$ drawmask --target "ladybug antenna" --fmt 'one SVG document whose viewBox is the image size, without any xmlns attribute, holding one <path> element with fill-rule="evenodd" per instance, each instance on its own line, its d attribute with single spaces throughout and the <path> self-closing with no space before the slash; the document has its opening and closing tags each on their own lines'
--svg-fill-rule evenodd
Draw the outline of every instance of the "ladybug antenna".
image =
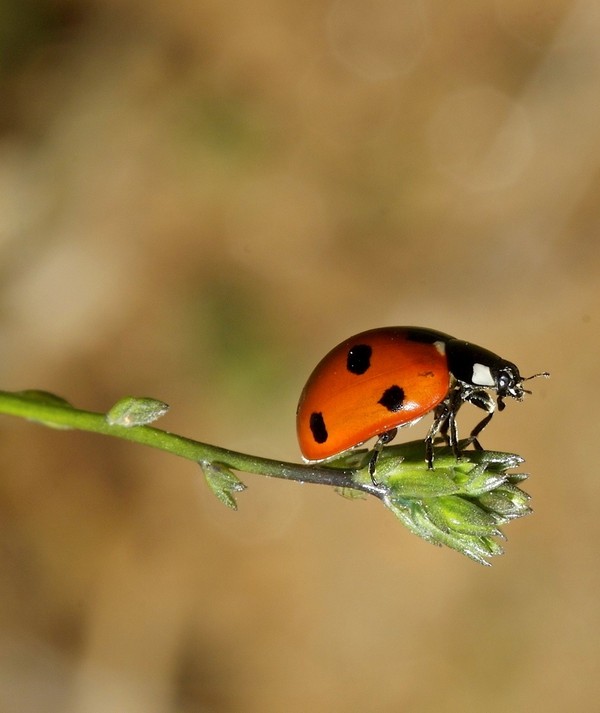
<svg viewBox="0 0 600 713">
<path fill-rule="evenodd" d="M 522 378 L 521 383 L 535 378 L 540 377 L 548 378 L 551 374 L 548 372 L 541 372 L 530 376 Z M 523 390 L 524 393 L 530 394 L 532 393 L 530 390 L 524 389 Z"/>
</svg>

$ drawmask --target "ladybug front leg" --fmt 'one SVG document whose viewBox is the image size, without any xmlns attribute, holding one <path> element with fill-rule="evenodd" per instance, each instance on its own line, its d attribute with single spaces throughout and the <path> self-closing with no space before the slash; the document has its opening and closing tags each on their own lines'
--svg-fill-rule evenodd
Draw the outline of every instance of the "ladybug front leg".
<svg viewBox="0 0 600 713">
<path fill-rule="evenodd" d="M 436 408 L 434 422 L 426 440 L 426 450 L 428 467 L 432 468 L 433 458 L 433 440 L 438 431 L 451 449 L 456 460 L 460 459 L 461 453 L 459 442 L 457 422 L 457 413 L 463 403 L 468 402 L 488 412 L 487 416 L 473 429 L 469 437 L 467 446 L 472 443 L 477 450 L 484 450 L 477 439 L 477 437 L 490 421 L 496 409 L 496 405 L 492 397 L 484 389 L 475 389 L 459 381 L 446 400 Z"/>
<path fill-rule="evenodd" d="M 466 396 L 465 400 L 482 409 L 488 412 L 488 415 L 479 422 L 471 432 L 468 441 L 473 444 L 476 450 L 484 450 L 478 440 L 478 436 L 489 423 L 494 415 L 496 408 L 496 403 L 490 394 L 482 390 L 475 390 Z"/>
</svg>

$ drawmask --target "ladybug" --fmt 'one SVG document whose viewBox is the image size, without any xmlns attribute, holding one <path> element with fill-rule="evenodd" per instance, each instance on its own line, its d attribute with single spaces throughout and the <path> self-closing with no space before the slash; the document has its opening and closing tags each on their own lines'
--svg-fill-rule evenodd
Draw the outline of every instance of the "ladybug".
<svg viewBox="0 0 600 713">
<path fill-rule="evenodd" d="M 434 469 L 433 444 L 438 432 L 452 448 L 456 458 L 460 457 L 456 416 L 463 403 L 468 402 L 488 412 L 471 433 L 468 441 L 481 450 L 477 437 L 490 421 L 496 409 L 504 410 L 504 398 L 511 397 L 521 401 L 525 393 L 532 393 L 521 386 L 524 381 L 540 376 L 548 376 L 547 372 L 522 378 L 516 365 L 486 349 L 436 330 L 418 327 L 384 327 L 363 332 L 344 341 L 329 352 L 312 372 L 302 392 L 297 409 L 297 435 L 304 460 L 308 462 L 326 461 L 377 436 L 369 465 L 369 471 L 373 480 L 377 458 L 383 447 L 396 436 L 398 428 L 412 425 L 433 411 L 433 422 L 425 439 L 425 460 L 429 469 Z M 496 402 L 489 392 L 495 392 Z"/>
</svg>

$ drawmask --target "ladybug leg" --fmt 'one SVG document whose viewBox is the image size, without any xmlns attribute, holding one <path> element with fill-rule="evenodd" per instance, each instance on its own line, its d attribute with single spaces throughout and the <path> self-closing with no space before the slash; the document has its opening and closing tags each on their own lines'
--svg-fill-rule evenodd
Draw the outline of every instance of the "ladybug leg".
<svg viewBox="0 0 600 713">
<path fill-rule="evenodd" d="M 468 441 L 473 444 L 475 450 L 484 450 L 478 440 L 478 436 L 490 422 L 496 410 L 496 404 L 490 394 L 484 391 L 479 390 L 473 392 L 467 396 L 466 400 L 478 407 L 488 412 L 488 415 L 479 422 L 471 432 Z M 498 406 L 499 410 L 503 410 L 504 404 Z"/>
<path fill-rule="evenodd" d="M 448 405 L 448 418 L 441 427 L 440 432 L 447 445 L 451 447 L 455 458 L 460 458 L 460 451 L 458 447 L 458 431 L 456 417 L 458 411 L 464 401 L 462 389 L 458 388 L 451 394 Z"/>
<path fill-rule="evenodd" d="M 449 446 L 451 446 L 454 457 L 458 460 L 461 456 L 461 452 L 459 448 L 458 434 L 458 430 L 456 420 L 457 406 L 456 410 L 452 411 L 448 419 L 448 423 L 450 430 L 450 436 L 447 442 Z"/>
<path fill-rule="evenodd" d="M 374 485 L 378 485 L 375 479 L 375 470 L 378 458 L 384 446 L 396 437 L 398 428 L 395 428 L 380 434 L 373 448 L 369 463 L 369 474 Z"/>
<path fill-rule="evenodd" d="M 440 428 L 439 433 L 446 445 L 450 445 L 452 436 L 448 434 L 450 426 L 450 422 L 449 424 L 450 419 L 448 418 L 443 424 Z"/>
<path fill-rule="evenodd" d="M 461 455 L 458 443 L 458 431 L 456 417 L 458 411 L 466 399 L 464 389 L 461 384 L 457 384 L 451 392 L 449 397 L 443 405 L 443 409 L 446 413 L 446 417 L 440 428 L 440 432 L 447 445 L 451 447 L 454 457 L 458 460 Z"/>
<path fill-rule="evenodd" d="M 433 470 L 434 457 L 433 446 L 434 440 L 437 434 L 441 431 L 443 436 L 447 438 L 448 422 L 452 416 L 452 412 L 448 399 L 436 407 L 434 414 L 434 420 L 425 439 L 426 462 L 429 470 Z"/>
</svg>

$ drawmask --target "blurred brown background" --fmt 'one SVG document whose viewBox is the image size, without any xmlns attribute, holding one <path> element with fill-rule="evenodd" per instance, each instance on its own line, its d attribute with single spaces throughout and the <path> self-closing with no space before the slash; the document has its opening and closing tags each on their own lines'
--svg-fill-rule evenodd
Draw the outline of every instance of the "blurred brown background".
<svg viewBox="0 0 600 713">
<path fill-rule="evenodd" d="M 535 515 L 508 526 L 506 554 L 487 569 L 416 539 L 374 501 L 350 502 L 323 488 L 242 476 L 248 487 L 235 514 L 214 500 L 192 464 L 150 449 L 83 433 L 56 431 L 2 417 L 0 501 L 0 709 L 1 713 L 381 712 L 598 710 L 598 438 L 599 348 L 600 9 L 592 0 L 498 0 L 494 2 L 219 0 L 4 0 L 0 5 L 0 215 L 2 388 L 41 388 L 55 392 L 84 408 L 102 411 L 126 394 L 155 396 L 172 405 L 160 426 L 205 441 L 281 459 L 298 459 L 294 419 L 297 397 L 311 368 L 336 342 L 362 329 L 389 324 L 428 325 L 479 343 L 518 363 L 524 374 L 551 370 L 523 404 L 511 403 L 484 434 L 484 445 L 525 455 Z M 403 436 L 422 437 L 426 424 Z M 464 412 L 463 429 L 478 415 Z"/>
</svg>

